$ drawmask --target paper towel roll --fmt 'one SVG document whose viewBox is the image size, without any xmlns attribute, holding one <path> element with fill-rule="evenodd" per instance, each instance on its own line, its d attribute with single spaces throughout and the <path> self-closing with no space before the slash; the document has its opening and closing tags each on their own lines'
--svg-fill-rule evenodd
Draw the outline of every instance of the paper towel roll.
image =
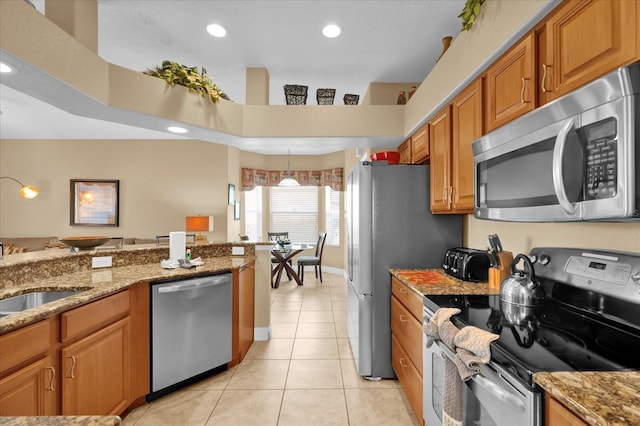
<svg viewBox="0 0 640 426">
<path fill-rule="evenodd" d="M 169 232 L 170 260 L 176 260 L 185 258 L 186 244 L 186 232 Z"/>
</svg>

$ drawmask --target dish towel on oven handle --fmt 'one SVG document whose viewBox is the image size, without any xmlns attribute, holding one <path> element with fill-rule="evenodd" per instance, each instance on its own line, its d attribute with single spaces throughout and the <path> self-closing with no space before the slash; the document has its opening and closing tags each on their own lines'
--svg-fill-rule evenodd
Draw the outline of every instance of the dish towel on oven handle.
<svg viewBox="0 0 640 426">
<path fill-rule="evenodd" d="M 479 365 L 488 363 L 491 357 L 490 347 L 490 343 L 498 339 L 500 336 L 473 326 L 468 326 L 461 329 L 456 335 L 454 339 L 454 344 L 456 348 L 455 362 L 462 381 L 467 381 L 473 376 L 480 373 L 480 369 Z"/>
<path fill-rule="evenodd" d="M 443 410 L 442 416 L 443 422 L 443 426 L 461 426 L 463 418 L 462 405 L 462 381 L 455 364 L 448 357 L 444 357 L 445 370 L 444 381 Z M 427 337 L 426 346 L 429 347 L 433 344 L 434 340 L 440 340 L 452 350 L 455 352 L 455 338 L 459 331 L 450 321 L 451 317 L 461 312 L 458 308 L 440 308 L 434 314 L 430 320 L 424 324 L 423 329 Z"/>
</svg>

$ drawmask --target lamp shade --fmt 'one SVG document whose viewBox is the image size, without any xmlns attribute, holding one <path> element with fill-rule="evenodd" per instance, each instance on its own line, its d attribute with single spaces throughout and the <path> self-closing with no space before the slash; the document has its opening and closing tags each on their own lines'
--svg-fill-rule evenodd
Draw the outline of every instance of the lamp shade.
<svg viewBox="0 0 640 426">
<path fill-rule="evenodd" d="M 19 192 L 20 197 L 27 199 L 32 199 L 36 197 L 40 193 L 37 187 L 31 186 L 27 186 L 23 184 L 18 180 L 14 178 L 6 176 L 1 176 L 0 179 L 8 179 L 14 181 L 19 184 L 21 188 Z"/>
<path fill-rule="evenodd" d="M 213 220 L 213 216 L 187 216 L 186 221 L 185 230 L 188 232 L 210 232 L 214 230 Z"/>
</svg>

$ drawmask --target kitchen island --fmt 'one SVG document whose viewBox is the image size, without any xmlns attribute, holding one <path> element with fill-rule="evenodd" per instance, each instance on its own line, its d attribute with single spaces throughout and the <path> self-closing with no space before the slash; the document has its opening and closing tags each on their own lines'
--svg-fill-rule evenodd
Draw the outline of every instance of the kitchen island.
<svg viewBox="0 0 640 426">
<path fill-rule="evenodd" d="M 251 277 L 251 306 L 253 312 L 253 269 L 255 261 L 255 244 L 220 243 L 191 245 L 192 252 L 203 259 L 203 265 L 190 269 L 163 269 L 159 261 L 168 257 L 168 247 L 155 245 L 125 249 L 80 251 L 54 250 L 6 256 L 0 263 L 0 299 L 37 291 L 79 291 L 73 295 L 0 318 L 1 359 L 0 403 L 12 405 L 15 397 L 12 390 L 26 383 L 43 396 L 29 402 L 37 405 L 38 409 L 25 411 L 37 413 L 42 417 L 1 417 L 0 423 L 20 425 L 29 424 L 117 425 L 121 421 L 117 415 L 144 402 L 144 395 L 148 394 L 149 354 L 149 283 L 153 282 L 233 272 L 235 292 L 242 282 L 249 289 L 246 277 Z M 98 368 L 91 361 L 76 365 L 76 355 L 109 353 L 93 360 L 114 360 L 122 373 L 106 369 L 116 379 L 114 403 L 106 409 L 84 409 L 76 405 L 74 394 L 83 395 L 82 387 L 72 391 L 59 383 L 75 376 L 94 377 L 90 370 Z M 112 257 L 113 267 L 91 269 L 92 257 Z M 66 414 L 95 413 L 112 414 L 104 416 L 45 416 L 60 413 Z M 245 255 L 232 256 L 232 247 L 243 246 Z M 238 298 L 234 292 L 234 321 L 238 313 Z M 233 363 L 242 360 L 236 345 Z M 103 376 L 99 381 L 101 388 L 109 378 Z M 234 331 L 242 328 L 234 322 Z M 26 400 L 19 398 L 20 404 L 26 404 Z M 62 368 L 66 373 L 60 378 Z"/>
<path fill-rule="evenodd" d="M 548 395 L 562 404 L 586 424 L 599 426 L 612 425 L 640 425 L 640 371 L 584 372 L 574 371 L 572 372 L 539 372 L 534 374 L 533 379 Z M 490 287 L 487 283 L 473 283 L 461 281 L 446 275 L 442 269 L 391 269 L 391 274 L 421 296 L 428 295 L 472 295 L 499 294 L 499 289 Z M 549 425 L 549 416 L 547 415 L 547 425 Z"/>
</svg>

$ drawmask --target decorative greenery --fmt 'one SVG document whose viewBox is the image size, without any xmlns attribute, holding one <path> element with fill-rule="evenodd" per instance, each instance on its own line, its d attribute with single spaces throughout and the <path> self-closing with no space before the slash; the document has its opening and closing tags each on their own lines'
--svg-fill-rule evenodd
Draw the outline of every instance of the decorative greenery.
<svg viewBox="0 0 640 426">
<path fill-rule="evenodd" d="M 466 0 L 465 5 L 461 13 L 458 17 L 462 18 L 462 31 L 468 31 L 473 25 L 477 16 L 480 12 L 482 6 L 486 0 Z"/>
<path fill-rule="evenodd" d="M 201 74 L 198 70 L 198 67 L 189 67 L 168 60 L 164 60 L 161 66 L 155 66 L 143 72 L 144 74 L 160 78 L 164 80 L 172 86 L 177 84 L 188 88 L 190 92 L 197 92 L 203 97 L 207 96 L 213 103 L 218 103 L 220 97 L 229 101 L 229 97 L 206 75 L 206 70 L 203 66 Z"/>
</svg>

